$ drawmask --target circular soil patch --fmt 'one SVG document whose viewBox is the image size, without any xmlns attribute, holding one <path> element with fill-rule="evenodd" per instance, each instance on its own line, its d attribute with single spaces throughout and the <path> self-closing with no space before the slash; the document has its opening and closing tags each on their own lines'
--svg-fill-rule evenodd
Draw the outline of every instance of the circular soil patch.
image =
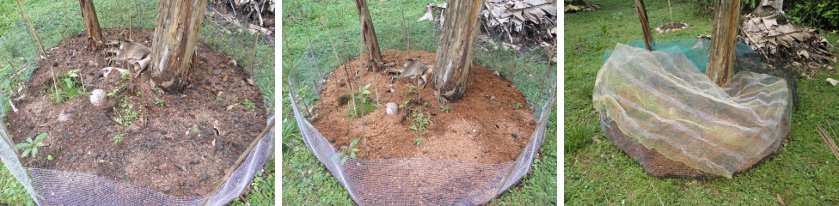
<svg viewBox="0 0 839 206">
<path fill-rule="evenodd" d="M 39 149 L 37 157 L 22 158 L 22 163 L 28 167 L 87 173 L 176 196 L 206 195 L 222 180 L 225 170 L 231 166 L 265 126 L 266 115 L 258 88 L 248 83 L 250 76 L 229 57 L 199 43 L 192 71 L 192 81 L 182 93 L 163 93 L 151 86 L 150 81 L 151 70 L 147 69 L 136 80 L 124 79 L 114 70 L 106 79 L 101 68 L 109 67 L 104 50 L 94 51 L 87 48 L 88 42 L 86 35 L 80 34 L 50 49 L 46 59 L 40 61 L 37 70 L 26 85 L 25 96 L 13 101 L 19 112 L 10 112 L 6 120 L 17 144 L 29 138 L 48 131 L 49 135 L 44 141 L 48 146 Z M 51 70 L 58 77 L 74 69 L 78 70 L 79 77 L 71 79 L 85 88 L 85 93 L 61 103 L 51 102 L 48 91 L 52 86 Z M 92 106 L 89 96 L 94 89 L 102 89 L 107 92 L 120 91 L 107 97 L 103 106 Z M 132 34 L 135 42 L 150 46 L 153 30 L 134 30 Z M 137 113 L 137 117 L 128 124 L 117 124 L 116 119 L 126 114 L 126 109 Z M 125 30 L 104 30 L 105 37 L 124 37 L 129 32 Z M 129 69 L 126 63 L 116 62 L 109 66 Z"/>
<path fill-rule="evenodd" d="M 418 81 L 405 78 L 398 80 L 391 80 L 395 76 L 380 72 L 368 72 L 363 67 L 363 60 L 355 58 L 332 72 L 325 83 L 321 96 L 321 100 L 316 104 L 317 114 L 314 118 L 314 125 L 332 144 L 340 152 L 347 152 L 342 146 L 347 146 L 356 138 L 361 139 L 354 148 L 360 149 L 355 155 L 365 159 L 414 158 L 422 157 L 436 159 L 456 160 L 487 163 L 499 163 L 513 161 L 520 153 L 529 140 L 535 128 L 534 118 L 522 93 L 512 84 L 490 70 L 479 66 L 473 66 L 470 71 L 465 97 L 457 102 L 445 104 L 446 109 L 437 101 L 431 81 L 424 88 L 420 85 L 411 90 Z M 351 118 L 348 111 L 353 107 L 350 98 L 350 87 L 344 67 L 349 71 L 355 89 L 369 83 L 370 94 L 366 95 L 376 106 L 372 111 L 360 118 Z M 385 62 L 397 62 L 387 70 L 401 69 L 406 59 L 414 58 L 430 66 L 434 63 L 435 53 L 424 51 L 401 51 L 389 50 L 383 52 Z M 400 105 L 397 115 L 386 115 L 386 105 L 389 101 Z M 423 129 L 417 129 L 417 120 L 427 119 L 431 122 Z M 388 92 L 391 84 L 395 88 L 393 93 Z M 358 81 L 363 78 L 363 85 Z"/>
</svg>

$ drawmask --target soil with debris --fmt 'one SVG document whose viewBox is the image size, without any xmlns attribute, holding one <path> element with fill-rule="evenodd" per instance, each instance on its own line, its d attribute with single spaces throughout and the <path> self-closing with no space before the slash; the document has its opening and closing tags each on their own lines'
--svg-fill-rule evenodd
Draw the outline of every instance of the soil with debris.
<svg viewBox="0 0 839 206">
<path fill-rule="evenodd" d="M 676 32 L 689 28 L 689 26 L 687 23 L 677 22 L 669 22 L 671 23 L 667 23 L 655 28 L 655 30 L 659 33 Z"/>
<path fill-rule="evenodd" d="M 14 142 L 23 142 L 28 138 L 48 131 L 49 135 L 44 141 L 48 146 L 39 149 L 37 157 L 22 158 L 24 166 L 87 173 L 176 196 L 192 196 L 209 194 L 221 180 L 225 173 L 265 126 L 266 115 L 258 88 L 249 83 L 250 76 L 228 56 L 199 43 L 193 70 L 192 83 L 181 93 L 169 93 L 152 87 L 149 68 L 136 79 L 124 79 L 115 71 L 105 78 L 101 69 L 109 66 L 104 50 L 94 51 L 88 49 L 87 34 L 80 34 L 64 41 L 49 51 L 46 59 L 40 61 L 38 69 L 26 85 L 25 96 L 13 102 L 20 111 L 10 112 L 6 120 L 14 137 Z M 59 104 L 51 102 L 47 89 L 53 86 L 50 70 L 57 76 L 78 68 L 80 77 L 73 80 L 83 85 L 86 90 L 84 94 Z M 124 87 L 115 95 L 106 97 L 104 105 L 97 107 L 91 104 L 89 96 L 94 89 L 102 89 L 110 93 Z M 154 30 L 135 30 L 130 33 L 135 42 L 150 46 Z M 117 124 L 115 120 L 120 114 L 124 114 L 125 108 L 138 112 L 140 116 L 127 126 Z M 108 38 L 119 39 L 128 35 L 127 30 L 103 30 L 104 35 Z M 247 108 L 241 104 L 246 99 L 254 104 L 255 108 Z M 115 62 L 111 66 L 129 69 L 125 63 Z M 114 142 L 119 133 L 125 135 L 119 143 Z M 119 105 L 122 99 L 128 106 Z M 46 160 L 49 154 L 54 160 Z"/>
<path fill-rule="evenodd" d="M 404 78 L 392 83 L 392 76 L 383 72 L 367 72 L 362 63 L 366 61 L 356 58 L 341 66 L 330 74 L 321 93 L 321 100 L 316 104 L 317 114 L 313 121 L 316 128 L 337 148 L 349 145 L 355 137 L 363 139 L 357 144 L 359 158 L 372 159 L 409 158 L 418 157 L 488 163 L 501 163 L 515 160 L 529 140 L 535 129 L 535 119 L 522 93 L 510 82 L 486 68 L 475 66 L 470 69 L 465 97 L 457 102 L 445 104 L 449 112 L 444 112 L 434 93 L 433 85 L 429 82 L 424 88 L 420 85 L 416 88 L 416 92 L 411 92 L 410 85 L 415 85 L 417 81 Z M 355 88 L 371 83 L 369 99 L 378 103 L 374 110 L 361 118 L 349 118 L 348 113 L 353 103 L 349 100 L 350 85 L 347 81 L 345 66 L 349 71 Z M 384 60 L 388 62 L 396 62 L 395 66 L 387 69 L 399 69 L 407 58 L 414 58 L 432 67 L 436 53 L 424 51 L 401 51 L 389 50 L 383 52 Z M 420 112 L 426 117 L 430 117 L 431 123 L 424 131 L 416 131 L 410 128 Z M 386 114 L 386 105 L 389 101 L 401 105 L 397 115 L 390 116 Z M 395 86 L 395 92 L 388 92 L 390 84 Z M 422 139 L 421 143 L 417 143 L 418 138 Z"/>
</svg>

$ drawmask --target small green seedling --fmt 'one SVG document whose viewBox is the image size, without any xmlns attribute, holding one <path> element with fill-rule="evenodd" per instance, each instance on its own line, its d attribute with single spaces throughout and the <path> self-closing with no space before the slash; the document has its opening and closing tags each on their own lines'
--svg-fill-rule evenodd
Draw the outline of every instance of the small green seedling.
<svg viewBox="0 0 839 206">
<path fill-rule="evenodd" d="M 121 72 L 120 75 L 120 79 L 123 80 L 129 80 L 130 76 L 131 75 L 127 72 Z"/>
<path fill-rule="evenodd" d="M 47 158 L 48 161 L 52 161 L 54 159 L 52 155 L 48 155 Z"/>
<path fill-rule="evenodd" d="M 365 95 L 371 94 L 369 87 L 372 85 L 369 83 L 362 87 L 356 92 L 351 92 L 350 97 L 355 99 L 355 106 L 351 105 L 347 112 L 350 117 L 354 118 L 358 118 L 367 114 L 375 109 L 375 102 L 371 100 Z"/>
<path fill-rule="evenodd" d="M 430 119 L 430 117 L 424 115 L 422 111 L 423 110 L 418 110 L 418 111 L 414 113 L 410 128 L 411 129 L 415 131 L 425 131 L 426 127 L 430 124 L 433 123 Z"/>
<path fill-rule="evenodd" d="M 515 110 L 518 110 L 523 108 L 523 104 L 518 102 L 514 103 L 514 106 Z"/>
<path fill-rule="evenodd" d="M 58 77 L 56 84 L 58 85 L 52 87 L 48 87 L 47 91 L 50 100 L 54 103 L 62 103 L 66 101 L 74 98 L 86 92 L 83 86 L 79 83 L 77 79 L 79 78 L 78 70 L 74 69 Z"/>
<path fill-rule="evenodd" d="M 46 146 L 47 145 L 42 142 L 42 140 L 48 136 L 47 132 L 39 134 L 36 138 L 29 137 L 24 143 L 20 143 L 16 144 L 16 148 L 19 150 L 23 150 L 22 155 L 21 153 L 21 158 L 25 158 L 26 157 L 30 154 L 34 157 L 36 156 L 38 152 L 38 148 Z"/>
<path fill-rule="evenodd" d="M 154 99 L 154 104 L 160 107 L 166 107 L 166 102 L 164 100 L 157 98 Z"/>
<path fill-rule="evenodd" d="M 114 119 L 116 123 L 125 126 L 132 124 L 134 120 L 136 120 L 139 116 L 139 112 L 133 109 L 131 104 L 128 102 L 128 98 L 123 98 L 118 106 L 121 109 L 115 109 L 116 116 Z"/>
<path fill-rule="evenodd" d="M 412 94 L 416 93 L 417 87 L 413 85 L 408 85 L 408 93 L 409 95 Z"/>
<path fill-rule="evenodd" d="M 222 97 L 216 97 L 215 101 L 218 103 L 222 103 L 226 100 Z"/>
<path fill-rule="evenodd" d="M 449 113 L 450 112 L 450 108 L 446 106 L 442 105 L 440 107 L 441 111 L 445 113 Z"/>
<path fill-rule="evenodd" d="M 116 88 L 115 88 L 110 91 L 105 95 L 108 97 L 113 97 L 120 93 L 123 88 L 124 87 L 118 87 Z"/>
<path fill-rule="evenodd" d="M 117 133 L 112 139 L 113 144 L 115 145 L 119 144 L 124 140 L 125 134 L 123 133 Z"/>
<path fill-rule="evenodd" d="M 254 110 L 256 109 L 256 105 L 255 103 L 250 101 L 248 98 L 244 98 L 246 99 L 240 100 L 239 104 L 250 110 Z"/>
<path fill-rule="evenodd" d="M 360 140 L 360 138 L 354 138 L 348 146 L 340 146 L 343 151 L 338 153 L 339 157 L 341 158 L 341 162 L 342 164 L 346 162 L 348 158 L 353 158 L 353 159 L 357 158 L 356 153 L 360 151 L 357 147 L 356 149 L 355 146 Z"/>
<path fill-rule="evenodd" d="M 424 138 L 420 136 L 419 136 L 415 138 L 414 143 L 418 148 L 424 141 Z"/>
<path fill-rule="evenodd" d="M 191 130 L 191 131 L 193 134 L 197 134 L 201 131 L 200 130 L 198 127 L 193 127 Z"/>
</svg>

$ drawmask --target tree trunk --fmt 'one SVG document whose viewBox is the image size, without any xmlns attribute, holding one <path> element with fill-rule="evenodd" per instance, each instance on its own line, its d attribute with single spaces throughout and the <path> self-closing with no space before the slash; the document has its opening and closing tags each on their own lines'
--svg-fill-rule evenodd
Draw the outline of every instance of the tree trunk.
<svg viewBox="0 0 839 206">
<path fill-rule="evenodd" d="M 88 39 L 90 43 L 90 48 L 94 50 L 98 50 L 98 45 L 102 44 L 105 40 L 102 34 L 96 12 L 95 7 L 92 0 L 80 0 L 80 5 L 84 23 L 86 30 L 89 36 Z"/>
<path fill-rule="evenodd" d="M 463 97 L 465 93 L 465 87 L 470 69 L 472 65 L 473 55 L 477 35 L 480 31 L 478 25 L 478 19 L 482 10 L 484 1 L 482 0 L 448 0 L 448 7 L 445 11 L 446 20 L 444 23 L 438 46 L 435 63 L 433 69 L 434 74 L 433 83 L 436 90 L 435 94 L 440 98 L 450 101 L 456 101 Z"/>
<path fill-rule="evenodd" d="M 709 62 L 706 69 L 706 75 L 719 86 L 724 86 L 733 75 L 733 64 L 735 59 L 736 51 L 735 43 L 737 34 L 739 30 L 738 28 L 740 24 L 739 17 L 741 7 L 740 0 L 715 0 L 714 13 L 714 20 L 710 51 L 709 52 Z"/>
<path fill-rule="evenodd" d="M 195 47 L 198 41 L 198 34 L 207 4 L 207 0 L 161 0 L 159 6 L 157 24 L 153 37 L 151 57 L 152 79 L 156 85 L 167 91 L 174 92 L 180 92 L 186 86 L 195 53 Z"/>
<path fill-rule="evenodd" d="M 635 4 L 636 10 L 638 14 L 641 25 L 644 38 L 645 45 L 647 49 L 647 50 L 651 51 L 653 50 L 652 45 L 652 35 L 650 31 L 650 28 L 648 18 L 643 0 L 634 0 Z"/>
<path fill-rule="evenodd" d="M 370 17 L 367 5 L 365 0 L 356 0 L 356 4 L 361 24 L 361 28 L 366 46 L 370 56 L 371 57 L 368 64 L 376 71 L 380 71 L 383 67 L 383 59 L 379 48 L 375 31 L 372 21 Z"/>
</svg>

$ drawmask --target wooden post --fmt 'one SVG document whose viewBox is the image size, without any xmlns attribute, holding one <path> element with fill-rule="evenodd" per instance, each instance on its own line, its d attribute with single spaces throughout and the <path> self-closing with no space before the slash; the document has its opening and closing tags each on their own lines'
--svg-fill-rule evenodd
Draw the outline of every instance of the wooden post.
<svg viewBox="0 0 839 206">
<path fill-rule="evenodd" d="M 711 46 L 709 52 L 709 62 L 706 68 L 706 75 L 719 86 L 723 86 L 733 75 L 733 68 L 736 52 L 736 37 L 740 23 L 739 19 L 740 9 L 740 0 L 715 0 L 714 13 L 714 22 L 711 42 Z"/>
<path fill-rule="evenodd" d="M 86 29 L 89 36 L 88 39 L 90 43 L 90 48 L 94 50 L 98 50 L 98 45 L 102 44 L 105 40 L 102 34 L 98 20 L 94 4 L 93 4 L 92 0 L 80 0 L 80 5 L 84 23 Z"/>
<path fill-rule="evenodd" d="M 478 19 L 482 10 L 484 1 L 482 0 L 448 0 L 448 7 L 445 11 L 445 15 L 446 19 L 440 36 L 436 58 L 433 69 L 434 74 L 432 80 L 437 97 L 451 102 L 459 100 L 465 95 L 465 88 L 469 72 L 472 65 L 473 53 L 477 36 L 479 32 L 479 23 Z"/>
<path fill-rule="evenodd" d="M 371 58 L 370 58 L 368 63 L 374 71 L 380 71 L 383 67 L 383 59 L 379 48 L 375 31 L 368 9 L 366 2 L 366 0 L 356 0 L 357 10 L 360 18 L 362 34 L 363 34 L 367 49 Z"/>
<path fill-rule="evenodd" d="M 645 7 L 643 0 L 634 0 L 635 4 L 636 10 L 638 14 L 642 29 L 645 42 L 645 43 L 647 50 L 651 51 L 653 50 L 652 45 L 652 37 L 648 20 Z"/>
<path fill-rule="evenodd" d="M 152 79 L 157 85 L 165 90 L 172 92 L 180 92 L 186 85 L 188 78 L 189 72 L 192 68 L 192 61 L 196 51 L 195 47 L 198 41 L 198 34 L 207 4 L 207 0 L 161 0 L 158 11 L 157 26 L 154 33 L 152 47 L 151 57 Z"/>
</svg>

